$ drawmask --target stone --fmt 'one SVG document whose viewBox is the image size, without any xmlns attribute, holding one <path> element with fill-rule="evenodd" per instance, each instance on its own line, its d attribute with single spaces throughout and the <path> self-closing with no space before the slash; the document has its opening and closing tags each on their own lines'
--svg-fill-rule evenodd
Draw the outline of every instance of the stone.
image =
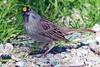
<svg viewBox="0 0 100 67">
<path fill-rule="evenodd" d="M 94 45 L 96 44 L 92 45 L 93 44 L 89 45 L 90 49 L 97 54 L 100 55 L 100 45 Z"/>
<path fill-rule="evenodd" d="M 100 31 L 98 32 L 96 32 L 96 36 L 95 39 L 98 43 L 100 46 Z"/>
<path fill-rule="evenodd" d="M 16 64 L 16 66 L 21 67 L 27 67 L 27 65 L 26 61 L 22 60 L 20 62 L 19 60 Z"/>
<path fill-rule="evenodd" d="M 12 44 L 8 43 L 7 42 L 4 46 L 4 50 L 6 53 L 10 53 L 14 48 Z"/>
<path fill-rule="evenodd" d="M 100 31 L 100 25 L 99 24 L 95 24 L 92 29 L 92 30 L 96 31 Z"/>
</svg>

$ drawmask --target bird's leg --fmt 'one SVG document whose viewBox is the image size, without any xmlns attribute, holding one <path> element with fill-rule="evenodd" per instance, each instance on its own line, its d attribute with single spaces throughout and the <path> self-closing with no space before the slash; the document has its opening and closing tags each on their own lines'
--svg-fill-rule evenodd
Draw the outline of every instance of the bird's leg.
<svg viewBox="0 0 100 67">
<path fill-rule="evenodd" d="M 48 44 L 50 43 L 42 43 L 40 47 L 40 49 L 47 50 L 48 48 Z"/>
<path fill-rule="evenodd" d="M 52 46 L 42 55 L 45 56 L 46 56 L 49 51 L 55 46 L 55 42 L 52 42 L 51 44 Z"/>
</svg>

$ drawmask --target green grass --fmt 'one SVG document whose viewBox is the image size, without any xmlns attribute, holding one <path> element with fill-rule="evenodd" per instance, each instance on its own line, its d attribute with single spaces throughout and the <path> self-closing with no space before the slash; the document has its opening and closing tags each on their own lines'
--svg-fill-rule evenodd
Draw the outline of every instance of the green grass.
<svg viewBox="0 0 100 67">
<path fill-rule="evenodd" d="M 6 4 L 5 2 L 4 4 L 4 0 L 1 0 L 0 3 L 0 42 L 6 42 L 10 37 L 14 35 L 14 36 L 24 34 L 23 25 L 23 20 L 21 12 L 22 12 L 22 6 L 25 5 L 29 6 L 31 8 L 37 12 L 42 16 L 50 20 L 51 21 L 53 21 L 59 25 L 63 26 L 67 26 L 67 24 L 70 28 L 70 26 L 76 28 L 87 28 L 92 27 L 95 23 L 99 23 L 100 25 L 100 0 L 7 0 Z M 66 18 L 70 17 L 69 18 L 69 19 Z M 70 20 L 69 21 L 69 22 L 66 21 Z M 78 14 L 78 18 L 77 16 Z M 26 1 L 28 2 L 25 2 Z"/>
</svg>

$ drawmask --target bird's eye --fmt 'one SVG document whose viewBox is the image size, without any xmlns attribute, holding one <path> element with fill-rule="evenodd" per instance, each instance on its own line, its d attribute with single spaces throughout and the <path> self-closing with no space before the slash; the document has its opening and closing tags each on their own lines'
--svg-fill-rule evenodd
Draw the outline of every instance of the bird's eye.
<svg viewBox="0 0 100 67">
<path fill-rule="evenodd" d="M 27 11 L 31 11 L 30 7 L 29 9 L 28 7 Z"/>
</svg>

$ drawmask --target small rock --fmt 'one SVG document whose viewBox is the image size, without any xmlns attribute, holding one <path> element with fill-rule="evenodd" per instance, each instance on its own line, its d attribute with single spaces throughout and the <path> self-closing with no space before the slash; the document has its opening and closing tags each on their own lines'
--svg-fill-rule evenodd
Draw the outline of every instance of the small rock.
<svg viewBox="0 0 100 67">
<path fill-rule="evenodd" d="M 4 51 L 7 53 L 11 52 L 14 48 L 12 44 L 8 43 L 6 43 L 4 47 Z"/>
<path fill-rule="evenodd" d="M 20 59 L 13 55 L 12 54 L 11 58 L 16 61 L 19 61 Z"/>
<path fill-rule="evenodd" d="M 53 65 L 53 66 L 57 64 L 58 61 L 54 60 L 56 59 L 52 57 L 53 58 L 49 58 L 49 63 Z"/>
<path fill-rule="evenodd" d="M 23 60 L 19 61 L 16 63 L 16 66 L 21 67 L 27 67 L 27 65 L 26 61 L 21 61 Z"/>
<path fill-rule="evenodd" d="M 100 25 L 99 24 L 95 24 L 92 29 L 92 30 L 96 31 L 100 31 Z"/>
<path fill-rule="evenodd" d="M 43 67 L 44 67 L 45 64 L 42 62 L 38 61 L 37 64 L 38 66 Z"/>
<path fill-rule="evenodd" d="M 86 50 L 90 48 L 87 46 L 82 46 L 82 49 L 86 49 Z"/>
<path fill-rule="evenodd" d="M 39 67 L 35 64 L 32 64 L 32 67 Z"/>
<path fill-rule="evenodd" d="M 62 65 L 60 64 L 58 64 L 53 67 L 62 67 Z"/>
<path fill-rule="evenodd" d="M 86 45 L 87 44 L 94 43 L 95 41 L 96 40 L 88 39 L 90 40 L 85 40 L 81 42 Z"/>
<path fill-rule="evenodd" d="M 96 31 L 96 39 L 95 37 L 96 41 L 98 41 L 100 44 L 100 25 L 98 24 L 96 24 L 94 25 L 92 30 Z"/>
<path fill-rule="evenodd" d="M 47 58 L 52 58 L 54 55 L 50 53 L 48 55 L 47 53 Z"/>
<path fill-rule="evenodd" d="M 96 53 L 96 54 L 100 55 L 100 45 L 89 45 L 90 49 Z"/>
<path fill-rule="evenodd" d="M 49 62 L 48 61 L 48 59 L 44 58 L 38 58 L 38 61 L 45 63 Z"/>
<path fill-rule="evenodd" d="M 96 32 L 96 38 L 95 39 L 98 43 L 99 45 L 100 43 L 100 31 L 98 32 Z"/>
<path fill-rule="evenodd" d="M 0 54 L 0 58 L 5 59 L 11 59 L 11 55 L 7 54 L 2 54 L 1 56 Z"/>
<path fill-rule="evenodd" d="M 2 65 L 2 67 L 15 67 L 15 61 L 11 60 L 9 60 L 9 61 Z"/>
<path fill-rule="evenodd" d="M 80 65 L 82 64 L 79 65 L 75 64 L 77 65 L 73 64 L 69 64 L 71 65 L 66 65 L 66 67 L 85 67 L 85 65 L 84 64 Z"/>
<path fill-rule="evenodd" d="M 0 53 L 0 60 L 1 58 L 0 62 L 4 63 L 7 62 L 12 59 L 11 56 L 12 55 Z"/>
<path fill-rule="evenodd" d="M 81 55 L 87 55 L 88 53 L 88 51 L 81 48 L 79 49 L 81 50 L 77 50 L 77 54 L 80 54 L 81 52 Z"/>
</svg>

